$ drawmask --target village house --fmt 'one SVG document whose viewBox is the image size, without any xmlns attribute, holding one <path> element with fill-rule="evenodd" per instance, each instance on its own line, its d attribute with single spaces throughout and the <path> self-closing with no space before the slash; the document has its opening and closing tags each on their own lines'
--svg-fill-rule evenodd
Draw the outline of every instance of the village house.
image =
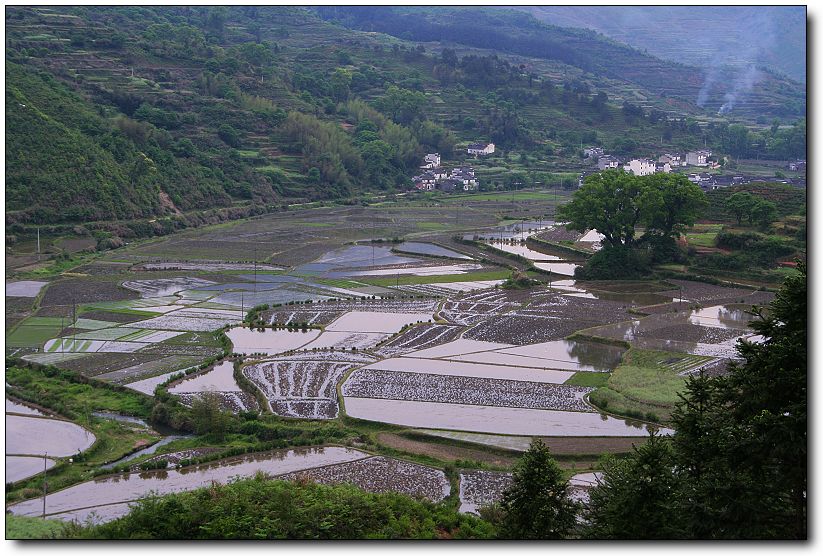
<svg viewBox="0 0 823 556">
<path fill-rule="evenodd" d="M 600 147 L 588 147 L 584 149 L 584 158 L 591 158 L 596 159 L 603 155 L 604 155 L 604 150 Z"/>
<path fill-rule="evenodd" d="M 618 168 L 621 162 L 619 158 L 610 155 L 599 156 L 597 165 L 599 170 L 604 170 L 609 169 Z"/>
<path fill-rule="evenodd" d="M 632 173 L 636 176 L 644 176 L 654 174 L 656 170 L 655 162 L 648 159 L 632 159 L 623 167 L 626 172 Z"/>
<path fill-rule="evenodd" d="M 787 169 L 791 171 L 806 171 L 806 160 L 795 160 L 797 161 L 792 161 L 788 163 Z"/>
<path fill-rule="evenodd" d="M 452 193 L 458 188 L 462 188 L 462 184 L 461 184 L 455 180 L 449 179 L 440 181 L 436 184 L 436 188 L 441 191 L 448 193 Z"/>
<path fill-rule="evenodd" d="M 655 173 L 671 173 L 671 167 L 669 163 L 667 162 L 664 163 L 658 162 L 656 163 L 655 164 Z"/>
<path fill-rule="evenodd" d="M 685 165 L 683 157 L 681 154 L 677 154 L 665 153 L 658 158 L 658 163 L 668 163 L 672 167 L 679 167 Z"/>
<path fill-rule="evenodd" d="M 448 178 L 449 172 L 445 169 L 441 167 L 433 170 L 431 170 L 431 172 L 434 176 L 436 180 L 442 180 Z"/>
<path fill-rule="evenodd" d="M 419 168 L 424 169 L 435 169 L 440 167 L 441 159 L 439 153 L 434 153 L 430 154 L 426 154 L 424 158 L 423 165 Z"/>
<path fill-rule="evenodd" d="M 699 150 L 686 153 L 686 165 L 697 166 L 709 166 L 708 158 L 712 155 L 712 152 L 707 150 Z"/>
<path fill-rule="evenodd" d="M 468 145 L 467 149 L 468 155 L 481 156 L 486 156 L 491 154 L 495 152 L 495 147 L 494 143 L 473 143 Z"/>
</svg>

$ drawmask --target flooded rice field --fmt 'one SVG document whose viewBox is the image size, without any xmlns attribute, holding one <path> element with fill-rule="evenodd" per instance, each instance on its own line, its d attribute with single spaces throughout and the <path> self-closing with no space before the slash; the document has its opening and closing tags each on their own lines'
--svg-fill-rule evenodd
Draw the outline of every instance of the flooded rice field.
<svg viewBox="0 0 823 556">
<path fill-rule="evenodd" d="M 396 492 L 438 503 L 450 494 L 450 483 L 442 471 L 418 464 L 381 456 L 375 456 L 364 459 L 291 473 L 280 477 L 286 480 L 294 480 L 307 479 L 317 483 L 328 484 L 350 483 L 368 492 L 382 493 L 387 492 Z"/>
<path fill-rule="evenodd" d="M 87 449 L 95 442 L 96 438 L 91 432 L 71 422 L 47 418 L 6 414 L 6 455 L 45 455 L 60 457 L 74 455 Z"/>
<path fill-rule="evenodd" d="M 460 471 L 459 478 L 460 485 L 459 490 L 460 506 L 458 510 L 462 513 L 477 513 L 481 507 L 497 503 L 501 501 L 505 490 L 513 484 L 512 473 L 475 470 Z"/>
<path fill-rule="evenodd" d="M 345 372 L 359 363 L 340 361 L 279 360 L 254 363 L 244 367 L 241 372 L 263 392 L 269 403 L 270 409 L 276 414 L 288 417 L 296 417 L 316 419 L 331 419 L 337 417 L 338 409 L 336 387 Z"/>
<path fill-rule="evenodd" d="M 30 456 L 7 456 L 5 458 L 5 480 L 6 484 L 16 482 L 36 475 L 55 466 L 56 462 L 52 459 Z"/>
<path fill-rule="evenodd" d="M 8 297 L 24 297 L 35 298 L 47 283 L 48 282 L 24 280 L 25 281 L 6 282 L 5 287 L 5 295 Z"/>
<path fill-rule="evenodd" d="M 234 352 L 249 355 L 259 353 L 273 355 L 300 348 L 308 344 L 320 336 L 321 330 L 311 329 L 301 331 L 266 329 L 252 329 L 244 327 L 234 327 L 227 331 L 226 335 L 232 343 Z"/>
<path fill-rule="evenodd" d="M 370 368 L 355 370 L 342 386 L 342 393 L 347 399 L 351 397 L 477 405 L 491 407 L 508 407 L 585 412 L 594 411 L 582 398 L 594 388 L 534 382 L 434 374 L 387 371 Z"/>
<path fill-rule="evenodd" d="M 5 413 L 8 414 L 10 413 L 24 415 L 32 415 L 45 416 L 46 414 L 37 409 L 28 406 L 10 399 L 6 397 L 5 404 Z"/>
<path fill-rule="evenodd" d="M 403 242 L 398 245 L 396 249 L 405 252 L 416 254 L 444 257 L 459 259 L 472 259 L 472 257 L 435 244 L 418 242 Z"/>
<path fill-rule="evenodd" d="M 534 262 L 534 267 L 557 274 L 568 276 L 574 276 L 574 272 L 580 265 L 575 263 L 553 262 Z"/>
<path fill-rule="evenodd" d="M 275 476 L 310 468 L 352 461 L 369 457 L 366 453 L 346 448 L 334 447 L 283 450 L 247 455 L 218 462 L 177 469 L 122 474 L 90 481 L 48 494 L 46 498 L 46 515 L 58 519 L 71 520 L 77 510 L 94 508 L 100 521 L 107 521 L 122 515 L 122 507 L 109 511 L 109 505 L 122 504 L 139 500 L 154 494 L 160 495 L 191 490 L 208 486 L 214 481 L 224 483 L 234 478 L 250 477 L 259 472 Z M 44 510 L 42 497 L 18 503 L 7 508 L 13 515 L 40 516 Z"/>
<path fill-rule="evenodd" d="M 343 315 L 326 327 L 327 331 L 365 332 L 386 333 L 396 333 L 406 325 L 431 321 L 432 313 L 396 313 L 351 311 Z"/>
<path fill-rule="evenodd" d="M 563 260 L 563 258 L 559 256 L 546 254 L 529 248 L 525 245 L 516 243 L 505 243 L 491 241 L 486 243 L 488 245 L 496 249 L 509 253 L 518 255 L 537 262 L 546 262 Z"/>
<path fill-rule="evenodd" d="M 457 404 L 353 397 L 345 397 L 345 413 L 357 418 L 413 427 L 519 435 L 556 436 L 645 436 L 649 433 L 645 424 L 588 412 L 561 411 Z M 657 429 L 666 434 L 672 433 L 668 428 Z"/>
<path fill-rule="evenodd" d="M 234 364 L 230 361 L 223 361 L 210 370 L 204 373 L 189 377 L 168 388 L 168 391 L 173 394 L 194 393 L 209 391 L 240 391 L 242 390 L 236 381 L 233 374 Z"/>
<path fill-rule="evenodd" d="M 563 371 L 526 367 L 515 367 L 503 365 L 492 365 L 432 359 L 418 359 L 410 357 L 384 359 L 365 368 L 390 371 L 396 371 L 482 378 L 538 382 L 543 383 L 562 384 L 573 375 L 574 371 Z"/>
</svg>

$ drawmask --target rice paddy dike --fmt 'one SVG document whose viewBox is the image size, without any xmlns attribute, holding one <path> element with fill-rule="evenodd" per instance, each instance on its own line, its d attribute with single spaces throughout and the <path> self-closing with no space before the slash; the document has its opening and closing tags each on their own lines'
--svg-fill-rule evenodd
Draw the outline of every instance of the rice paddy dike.
<svg viewBox="0 0 823 556">
<path fill-rule="evenodd" d="M 654 431 L 669 435 L 668 416 L 689 373 L 723 371 L 739 338 L 757 341 L 748 327 L 748 307 L 770 301 L 771 293 L 681 280 L 577 283 L 565 267 L 536 265 L 580 264 L 568 251 L 552 251 L 545 243 L 560 238 L 582 252 L 596 250 L 597 236 L 569 233 L 551 220 L 551 206 L 525 199 L 504 195 L 489 204 L 326 208 L 273 215 L 180 233 L 111 251 L 64 274 L 39 281 L 13 276 L 7 283 L 6 357 L 15 370 L 7 375 L 7 389 L 19 397 L 7 401 L 7 426 L 19 441 L 7 446 L 8 509 L 16 515 L 41 515 L 43 460 L 48 478 L 47 515 L 56 519 L 114 519 L 152 490 L 173 493 L 237 475 L 251 476 L 260 471 L 285 479 L 331 483 L 350 482 L 370 492 L 399 492 L 476 511 L 479 506 L 498 500 L 509 479 L 510 464 L 535 436 L 545 440 L 569 475 L 596 470 L 600 454 L 626 452 Z M 204 395 L 237 416 L 245 433 L 231 433 L 224 439 L 153 430 L 147 422 L 107 421 L 92 412 L 109 411 L 149 419 L 153 403 L 170 399 L 184 410 Z M 502 287 L 513 269 L 530 272 L 541 284 L 527 290 Z M 81 399 L 59 376 L 39 369 L 67 370 L 85 390 Z M 262 426 L 282 431 L 267 444 L 250 440 Z M 68 459 L 97 454 L 81 473 L 72 471 Z"/>
</svg>

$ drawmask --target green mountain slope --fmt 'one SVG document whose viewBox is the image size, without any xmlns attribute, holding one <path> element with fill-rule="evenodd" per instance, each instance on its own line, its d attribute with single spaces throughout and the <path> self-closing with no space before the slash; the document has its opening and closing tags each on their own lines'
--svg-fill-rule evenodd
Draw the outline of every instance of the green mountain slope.
<svg viewBox="0 0 823 556">
<path fill-rule="evenodd" d="M 705 91 L 706 70 L 702 68 L 712 62 L 699 58 L 695 60 L 701 67 L 659 59 L 587 29 L 559 27 L 542 23 L 530 15 L 512 10 L 481 8 L 409 8 L 321 7 L 316 10 L 323 17 L 353 28 L 386 33 L 409 40 L 453 43 L 498 50 L 528 56 L 558 60 L 596 75 L 624 81 L 644 87 L 657 94 L 678 98 L 694 104 L 703 91 L 707 96 L 699 104 L 714 113 L 728 104 L 727 95 L 741 96 L 738 72 L 731 68 L 715 67 L 712 75 L 713 85 Z M 805 95 L 804 86 L 761 69 L 756 87 L 746 95 L 745 101 L 735 104 L 739 114 L 801 117 L 805 110 Z M 692 28 L 692 32 L 701 35 L 700 30 Z"/>
<path fill-rule="evenodd" d="M 48 223 L 122 219 L 152 219 L 161 215 L 226 207 L 238 215 L 282 205 L 322 199 L 347 199 L 365 192 L 407 191 L 424 152 L 440 152 L 449 166 L 466 161 L 465 144 L 493 140 L 498 150 L 492 158 L 472 161 L 484 188 L 526 183 L 567 184 L 584 166 L 582 146 L 595 143 L 620 156 L 653 156 L 665 149 L 685 150 L 708 146 L 740 158 L 784 158 L 804 154 L 805 126 L 736 126 L 687 102 L 654 94 L 639 85 L 601 75 L 599 65 L 586 71 L 565 62 L 476 47 L 410 42 L 385 33 L 351 29 L 320 18 L 315 10 L 303 8 L 125 7 L 8 7 L 6 24 L 7 96 L 7 223 Z M 503 30 L 509 23 L 510 12 L 492 11 L 474 27 L 463 19 L 467 35 L 485 32 L 497 16 Z M 544 46 L 541 23 L 527 35 Z M 586 31 L 575 40 L 585 43 Z"/>
</svg>

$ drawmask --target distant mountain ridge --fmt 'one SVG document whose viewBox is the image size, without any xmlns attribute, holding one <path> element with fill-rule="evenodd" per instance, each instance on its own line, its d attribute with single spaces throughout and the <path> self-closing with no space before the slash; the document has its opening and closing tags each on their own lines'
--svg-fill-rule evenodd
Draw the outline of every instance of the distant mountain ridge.
<svg viewBox="0 0 823 556">
<path fill-rule="evenodd" d="M 663 60 L 586 28 L 557 27 L 538 20 L 531 12 L 540 8 L 529 8 L 529 14 L 510 8 L 439 7 L 328 7 L 315 8 L 320 16 L 354 29 L 386 33 L 403 39 L 417 41 L 436 41 L 485 48 L 527 56 L 557 60 L 596 75 L 631 82 L 659 95 L 696 103 L 711 112 L 735 110 L 741 114 L 786 117 L 799 117 L 805 113 L 805 89 L 800 83 L 781 77 L 773 72 L 746 68 L 748 72 L 720 64 L 709 65 L 702 59 Z M 590 7 L 593 19 L 602 7 Z M 756 82 L 756 88 L 746 88 L 750 82 Z M 614 7 L 615 13 L 628 8 Z"/>
<path fill-rule="evenodd" d="M 806 26 L 805 7 L 801 6 L 527 6 L 518 8 L 531 14 L 543 22 L 558 26 L 592 29 L 609 37 L 664 59 L 696 66 L 716 66 L 720 65 L 745 66 L 753 63 L 762 65 L 802 83 L 806 83 Z"/>
</svg>

